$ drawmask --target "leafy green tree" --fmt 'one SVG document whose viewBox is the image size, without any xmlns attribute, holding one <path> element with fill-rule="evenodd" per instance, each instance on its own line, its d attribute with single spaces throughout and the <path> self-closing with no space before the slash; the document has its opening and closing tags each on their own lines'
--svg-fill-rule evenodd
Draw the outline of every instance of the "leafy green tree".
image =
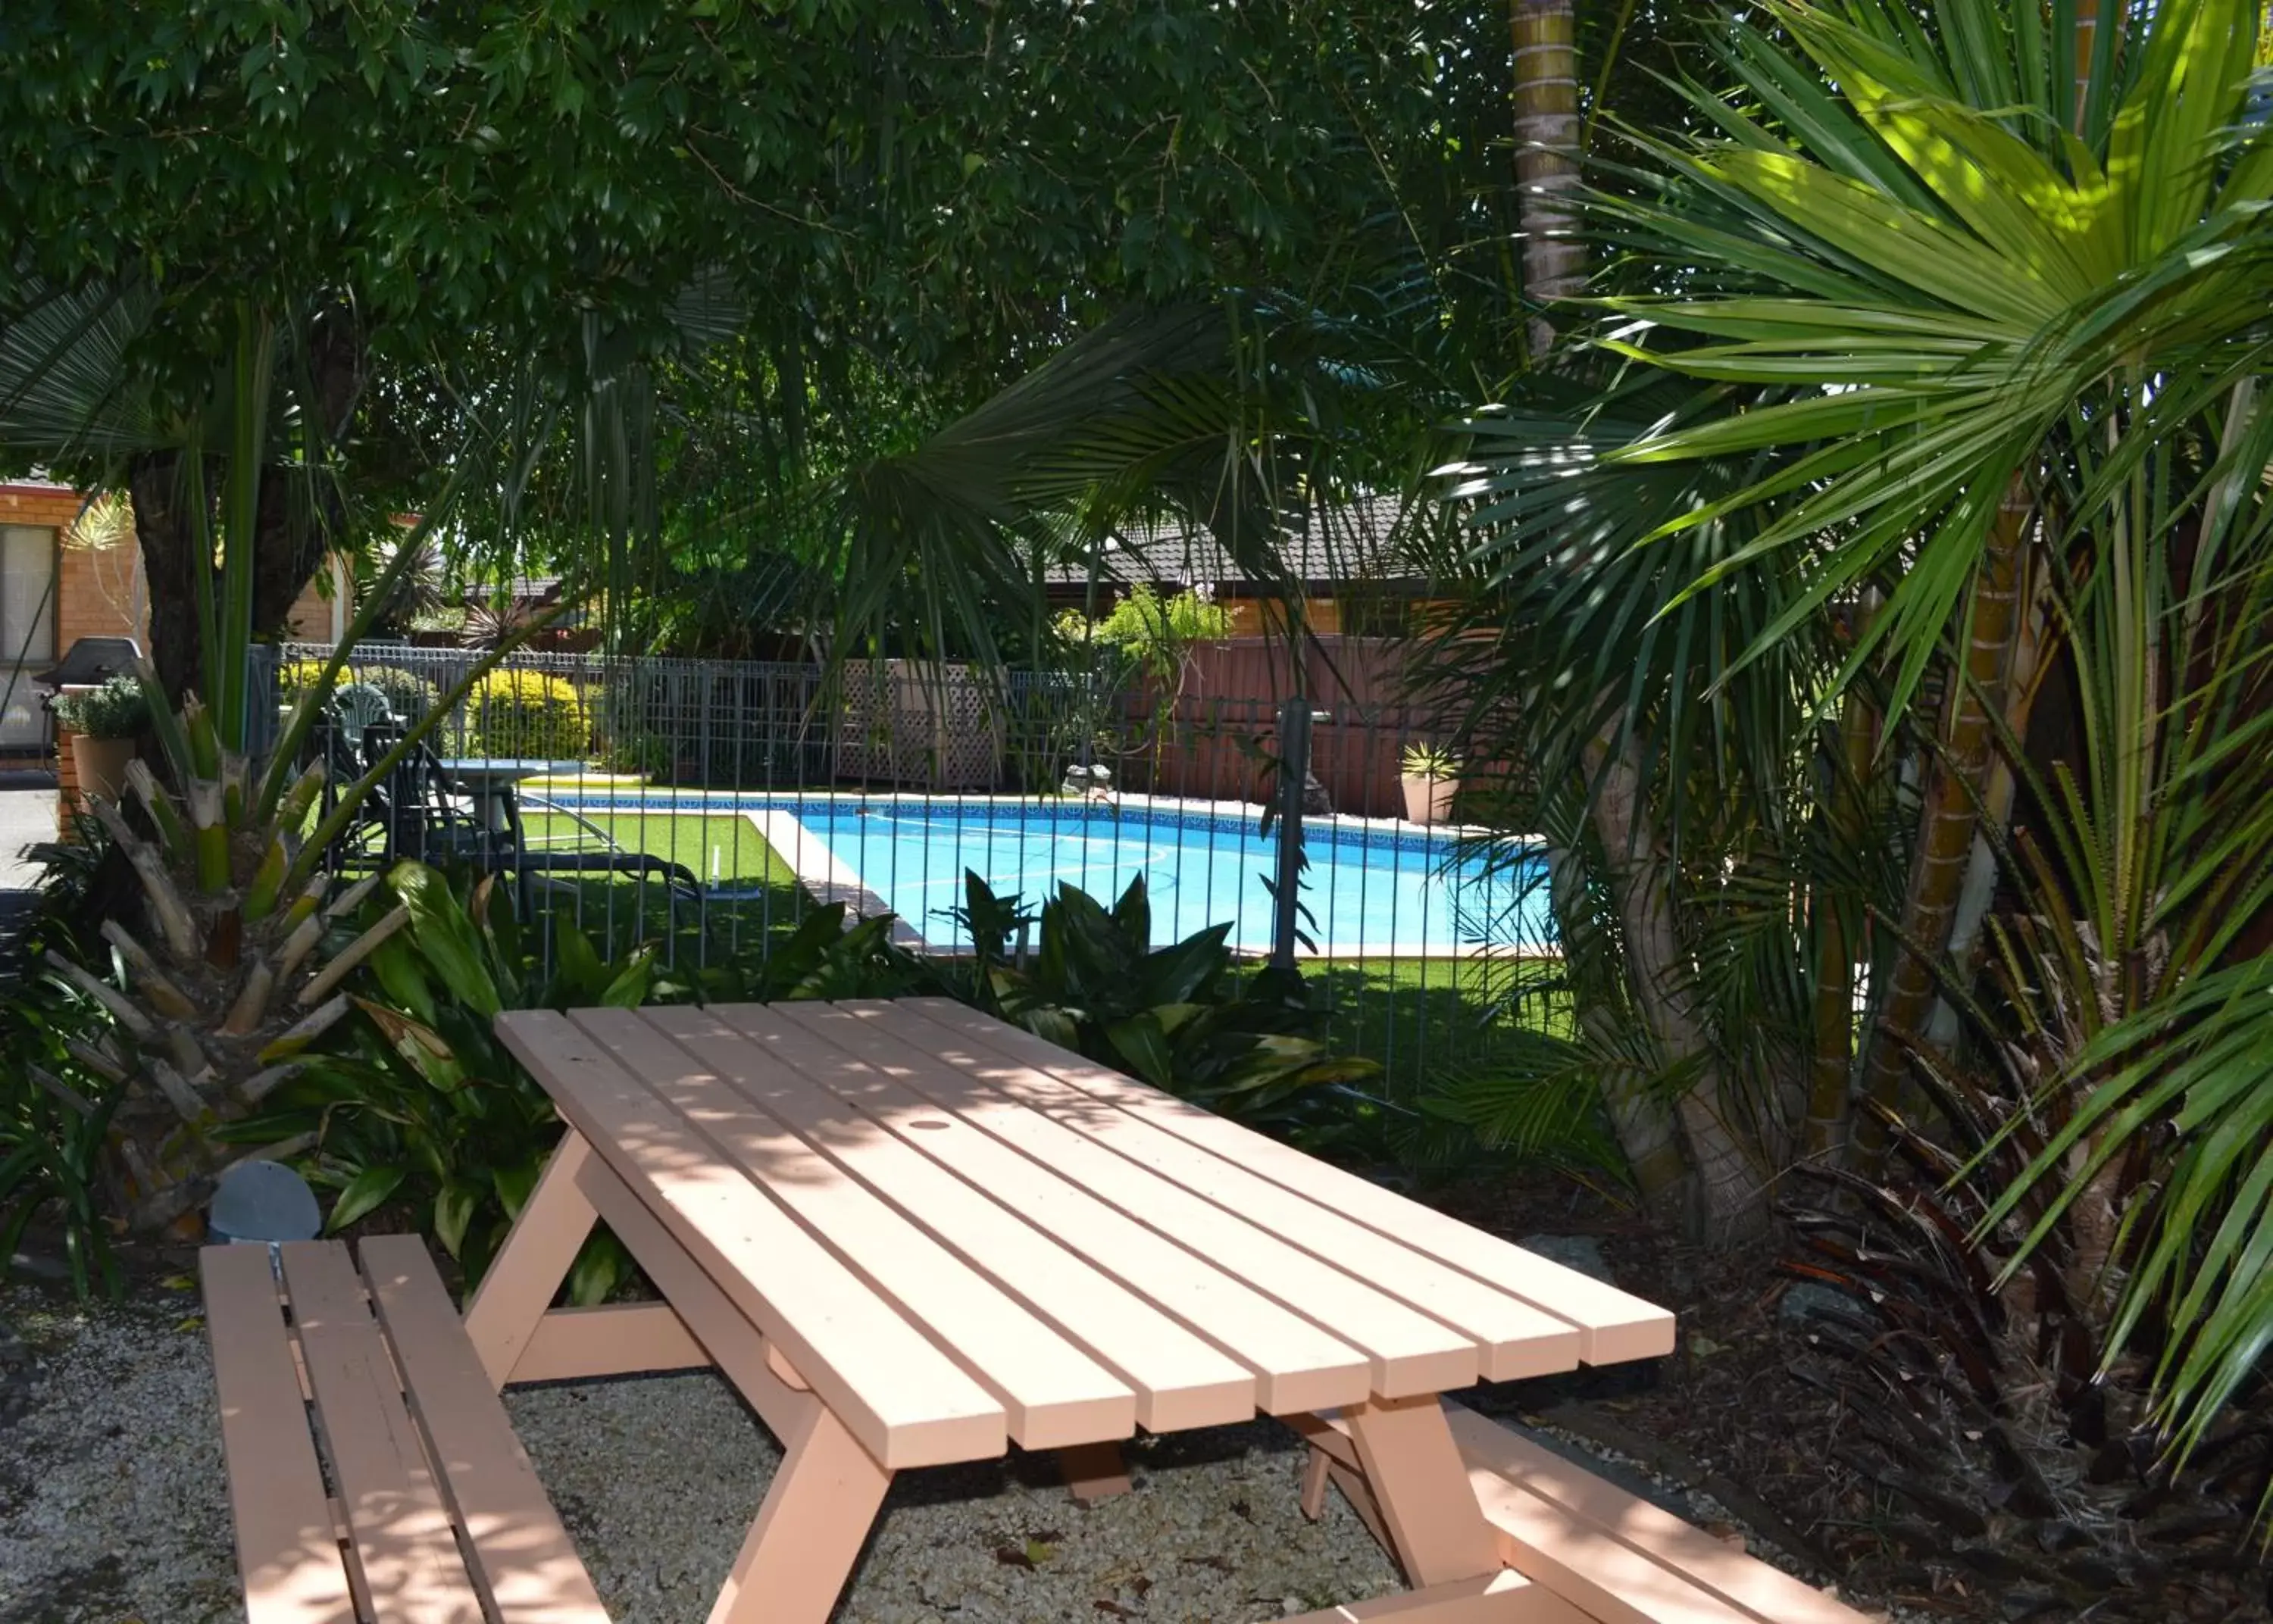
<svg viewBox="0 0 2273 1624">
<path fill-rule="evenodd" d="M 11 458 L 132 486 L 159 617 L 153 640 L 169 690 L 192 677 L 194 655 L 176 607 L 196 595 L 176 462 L 139 453 L 122 473 L 86 407 L 178 417 L 229 349 L 232 302 L 244 296 L 301 311 L 294 365 L 357 489 L 402 495 L 459 440 L 469 411 L 491 412 L 526 449 L 563 434 L 592 447 L 576 479 L 511 476 L 469 490 L 464 524 L 476 539 L 518 528 L 609 535 L 617 602 L 628 602 L 633 541 L 664 542 L 664 501 L 755 471 L 775 512 L 812 478 L 908 445 L 1111 306 L 1395 259 L 1412 226 L 1391 205 L 1410 173 L 1478 169 L 1489 153 L 1444 157 L 1440 94 L 1490 94 L 1455 45 L 1468 18 L 1456 6 L 1393 17 L 1361 4 L 1047 7 L 1017 18 L 913 0 L 779 7 L 739 1 L 526 9 L 384 0 L 148 0 L 96 11 L 66 0 L 27 0 L 1 19 L 0 151 L 17 227 L 0 283 L 8 378 L 0 386 L 0 442 Z M 256 623 L 272 625 L 330 537 L 276 497 L 255 580 Z M 88 356 L 81 326 L 100 303 L 108 344 Z M 671 449 L 686 453 L 678 490 L 652 476 Z M 1427 228 L 1441 240 L 1474 224 L 1440 209 Z M 693 358 L 725 341 L 723 364 Z"/>
</svg>

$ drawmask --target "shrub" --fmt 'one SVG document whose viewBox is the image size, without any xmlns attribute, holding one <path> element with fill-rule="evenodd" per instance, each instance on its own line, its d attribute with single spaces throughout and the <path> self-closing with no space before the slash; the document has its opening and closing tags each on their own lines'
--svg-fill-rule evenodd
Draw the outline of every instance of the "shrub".
<svg viewBox="0 0 2273 1624">
<path fill-rule="evenodd" d="M 1073 609 L 1062 612 L 1054 624 L 1062 640 L 1093 655 L 1108 651 L 1160 677 L 1171 677 L 1193 643 L 1230 637 L 1234 625 L 1232 611 L 1196 590 L 1189 589 L 1164 601 L 1149 583 L 1136 583 L 1108 614 L 1092 622 Z"/>
<path fill-rule="evenodd" d="M 133 738 L 149 725 L 150 715 L 146 700 L 137 679 L 121 673 L 85 692 L 61 695 L 53 702 L 53 709 L 61 727 L 98 740 Z"/>
<path fill-rule="evenodd" d="M 1039 909 L 1037 950 L 1023 966 L 1012 961 L 1011 942 L 1034 917 L 1016 896 L 999 897 L 975 872 L 965 871 L 965 904 L 951 915 L 973 944 L 970 958 L 941 972 L 952 997 L 1051 1042 L 1245 1123 L 1317 1148 L 1340 1134 L 1362 1098 L 1349 1086 L 1377 1075 L 1377 1064 L 1334 1054 L 1328 1032 L 1332 1011 L 1313 999 L 1301 976 L 1273 968 L 1245 975 L 1228 944 L 1229 924 L 1213 925 L 1163 949 L 1151 947 L 1151 912 L 1144 877 L 1139 872 L 1110 909 L 1069 882 Z"/>
<path fill-rule="evenodd" d="M 409 916 L 409 925 L 383 942 L 355 976 L 356 1004 L 364 1019 L 345 1022 L 305 1056 L 302 1069 L 278 1087 L 262 1111 L 219 1130 L 233 1144 L 313 1143 L 296 1161 L 313 1186 L 331 1195 L 326 1229 L 344 1231 L 383 1206 L 407 1207 L 418 1231 L 431 1235 L 461 1264 L 469 1285 L 479 1282 L 561 1134 L 551 1100 L 494 1034 L 501 1010 L 638 1005 L 687 996 L 647 945 L 608 961 L 566 917 L 552 921 L 555 964 L 548 972 L 536 937 L 524 934 L 496 878 L 454 882 L 424 864 L 406 860 L 387 872 L 386 888 Z M 573 1302 L 602 1301 L 630 1265 L 618 1241 L 602 1227 L 582 1243 L 569 1283 Z M 365 915 L 382 914 L 388 904 L 373 898 Z"/>
<path fill-rule="evenodd" d="M 592 726 L 575 687 L 562 678 L 535 670 L 493 670 L 475 685 L 466 698 L 465 713 L 475 753 L 493 758 L 581 759 L 590 745 Z"/>
<path fill-rule="evenodd" d="M 277 687 L 280 704 L 288 707 L 296 704 L 303 692 L 319 681 L 325 666 L 325 661 L 302 659 L 284 662 L 278 667 Z M 342 672 L 342 680 L 349 674 Z"/>
</svg>

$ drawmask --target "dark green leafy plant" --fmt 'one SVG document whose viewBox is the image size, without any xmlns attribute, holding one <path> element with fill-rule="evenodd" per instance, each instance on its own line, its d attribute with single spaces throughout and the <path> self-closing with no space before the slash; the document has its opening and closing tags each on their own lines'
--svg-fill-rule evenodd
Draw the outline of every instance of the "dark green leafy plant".
<svg viewBox="0 0 2273 1624">
<path fill-rule="evenodd" d="M 106 1149 L 112 1118 L 124 1093 L 123 1086 L 77 1063 L 69 1048 L 82 1034 L 107 1024 L 100 1007 L 64 984 L 44 977 L 12 995 L 0 1009 L 0 1277 L 4 1275 L 34 1222 L 45 1220 L 57 1228 L 74 1290 L 85 1298 L 98 1282 L 115 1296 L 124 1283 L 110 1245 L 115 1194 Z"/>
<path fill-rule="evenodd" d="M 789 935 L 769 942 L 731 974 L 730 987 L 733 998 L 761 1002 L 816 999 L 889 999 L 930 990 L 934 977 L 927 966 L 890 941 L 896 917 L 889 913 L 847 924 L 849 906 L 839 902 L 812 909 Z"/>
<path fill-rule="evenodd" d="M 343 1026 L 330 1051 L 311 1057 L 303 1074 L 278 1089 L 274 1109 L 230 1130 L 232 1137 L 264 1141 L 311 1134 L 314 1144 L 304 1165 L 312 1183 L 334 1193 L 326 1226 L 337 1232 L 388 1205 L 408 1206 L 416 1227 L 433 1235 L 462 1266 L 469 1286 L 479 1280 L 536 1182 L 562 1130 L 549 1098 L 493 1035 L 492 1022 L 503 1009 L 607 1006 L 627 1007 L 688 992 L 660 966 L 650 946 L 604 961 L 571 922 L 553 921 L 555 968 L 546 974 L 492 878 L 459 886 L 424 864 L 404 862 L 389 872 L 386 883 L 409 923 L 373 954 L 352 997 L 362 1018 Z M 570 1295 L 578 1304 L 602 1301 L 629 1269 L 622 1246 L 603 1227 L 586 1242 L 571 1275 Z"/>
<path fill-rule="evenodd" d="M 1347 1113 L 1353 1102 L 1347 1086 L 1378 1074 L 1373 1061 L 1334 1057 L 1325 1038 L 1331 1012 L 1313 999 L 1299 975 L 1269 969 L 1246 975 L 1227 945 L 1229 925 L 1213 925 L 1167 947 L 1152 949 L 1149 903 L 1144 877 L 1136 875 L 1110 911 L 1070 884 L 1031 916 L 1016 897 L 998 897 L 976 873 L 966 872 L 966 904 L 953 916 L 972 941 L 973 957 L 947 977 L 955 997 L 1050 1041 L 1220 1112 L 1282 1134 L 1315 1136 Z M 1013 962 L 1010 943 L 1038 917 L 1037 951 L 1024 963 Z"/>
<path fill-rule="evenodd" d="M 123 1283 L 111 1247 L 116 1169 L 105 1152 L 112 1117 L 125 1091 L 122 1085 L 79 1059 L 111 1024 L 100 1003 L 46 970 L 49 950 L 67 939 L 72 921 L 80 917 L 109 842 L 99 822 L 83 812 L 76 818 L 78 840 L 34 847 L 32 854 L 44 870 L 37 910 L 6 969 L 19 983 L 0 1004 L 0 1277 L 4 1277 L 28 1231 L 41 1222 L 57 1230 L 75 1291 L 85 1298 L 98 1282 L 115 1295 Z"/>
<path fill-rule="evenodd" d="M 102 740 L 133 738 L 150 726 L 150 708 L 138 680 L 122 673 L 84 692 L 58 695 L 52 706 L 59 726 L 73 732 Z"/>
</svg>

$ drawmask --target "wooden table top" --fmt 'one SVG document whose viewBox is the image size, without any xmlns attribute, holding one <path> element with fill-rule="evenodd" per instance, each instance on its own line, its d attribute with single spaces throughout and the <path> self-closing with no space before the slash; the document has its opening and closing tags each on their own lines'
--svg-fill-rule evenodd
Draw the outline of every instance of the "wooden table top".
<svg viewBox="0 0 2273 1624">
<path fill-rule="evenodd" d="M 498 1029 L 595 1150 L 877 1457 L 893 1467 L 992 1457 L 1008 1439 L 1036 1449 L 1321 1409 L 1662 1354 L 1673 1347 L 1673 1317 L 1662 1309 L 949 1000 L 507 1013 Z"/>
</svg>

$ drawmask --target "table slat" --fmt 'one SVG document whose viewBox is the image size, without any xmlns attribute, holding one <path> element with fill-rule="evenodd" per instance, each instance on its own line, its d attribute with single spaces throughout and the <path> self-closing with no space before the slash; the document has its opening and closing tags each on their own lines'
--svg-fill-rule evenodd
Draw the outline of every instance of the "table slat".
<svg viewBox="0 0 2273 1624">
<path fill-rule="evenodd" d="M 1076 1087 L 1282 1186 L 1332 1206 L 1350 1218 L 1466 1272 L 1578 1327 L 1583 1360 L 1596 1365 L 1668 1354 L 1674 1347 L 1674 1315 L 1661 1307 L 1520 1247 L 1136 1080 L 1093 1067 L 1059 1074 Z M 1039 1038 L 947 999 L 902 999 L 896 1007 L 916 1011 L 973 1039 L 999 1044 L 1019 1059 L 1063 1053 Z"/>
<path fill-rule="evenodd" d="M 1155 1433 L 1243 1420 L 1255 1413 L 1257 1388 L 1253 1373 L 1114 1279 L 826 1091 L 814 1078 L 836 1052 L 817 1036 L 769 1014 L 739 1031 L 713 1009 L 676 1007 L 649 1010 L 644 1017 L 722 1078 L 866 1184 L 1128 1382 L 1136 1394 L 1136 1421 Z"/>
<path fill-rule="evenodd" d="M 1374 1393 L 1391 1397 L 1451 1390 L 1472 1385 L 1480 1373 L 1479 1351 L 1474 1340 L 1028 1108 L 903 1037 L 895 1023 L 840 1006 L 847 1046 L 919 1094 L 1035 1159 L 1355 1346 L 1369 1356 Z"/>
<path fill-rule="evenodd" d="M 1578 1363 L 1581 1338 L 1575 1326 L 1282 1186 L 1270 1181 L 1075 1086 L 1072 1078 L 1110 1074 L 1073 1054 L 1015 1053 L 990 1033 L 983 1038 L 896 1004 L 890 1021 L 927 1047 L 1002 1092 L 1291 1243 L 1463 1331 L 1479 1344 L 1486 1380 L 1512 1380 L 1569 1371 Z"/>
<path fill-rule="evenodd" d="M 757 1106 L 664 1031 L 629 1010 L 575 1011 L 570 1018 L 739 1168 L 1005 1405 L 1011 1437 L 1024 1448 L 1042 1448 L 1129 1437 L 1136 1426 L 1134 1391 L 922 1230 Z"/>
<path fill-rule="evenodd" d="M 926 1100 L 833 1040 L 874 1045 L 889 1059 L 896 1051 L 888 1040 L 822 1003 L 773 1007 L 772 1013 L 831 1041 L 832 1064 L 814 1073 L 826 1089 L 908 1145 L 1021 1215 L 1103 1271 L 1114 1276 L 1255 1373 L 1258 1408 L 1277 1415 L 1357 1402 L 1370 1391 L 1370 1364 L 1357 1350 L 1045 1167 Z M 729 1021 L 766 1007 L 714 1006 Z"/>
<path fill-rule="evenodd" d="M 1004 1408 L 745 1177 L 724 1167 L 711 1147 L 562 1015 L 548 1011 L 514 1011 L 499 1016 L 496 1028 L 506 1044 L 531 1071 L 570 1121 L 750 1319 L 781 1346 L 871 1455 L 888 1469 L 992 1458 L 1008 1441 Z"/>
</svg>

